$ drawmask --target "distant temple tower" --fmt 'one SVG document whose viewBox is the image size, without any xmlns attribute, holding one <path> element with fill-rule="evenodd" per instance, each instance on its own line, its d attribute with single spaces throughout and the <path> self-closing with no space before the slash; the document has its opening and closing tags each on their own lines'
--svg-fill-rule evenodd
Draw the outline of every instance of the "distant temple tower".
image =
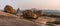
<svg viewBox="0 0 60 26">
<path fill-rule="evenodd" d="M 21 15 L 20 13 L 20 9 L 18 7 L 16 14 L 19 18 Z"/>
</svg>

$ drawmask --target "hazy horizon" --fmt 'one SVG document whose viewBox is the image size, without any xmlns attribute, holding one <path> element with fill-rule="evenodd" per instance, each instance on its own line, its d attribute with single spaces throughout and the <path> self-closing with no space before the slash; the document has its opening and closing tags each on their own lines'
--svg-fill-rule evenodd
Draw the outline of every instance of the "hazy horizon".
<svg viewBox="0 0 60 26">
<path fill-rule="evenodd" d="M 3 10 L 6 5 L 10 5 L 14 7 L 14 9 L 21 8 L 21 10 L 34 8 L 45 10 L 60 10 L 60 0 L 0 0 L 0 10 Z"/>
</svg>

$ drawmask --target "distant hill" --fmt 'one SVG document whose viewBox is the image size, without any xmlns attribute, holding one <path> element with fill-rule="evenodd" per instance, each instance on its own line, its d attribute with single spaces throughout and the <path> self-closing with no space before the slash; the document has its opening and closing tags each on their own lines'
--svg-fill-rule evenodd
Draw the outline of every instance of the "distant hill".
<svg viewBox="0 0 60 26">
<path fill-rule="evenodd" d="M 43 13 L 46 14 L 60 14 L 60 11 L 58 10 L 43 10 Z"/>
</svg>

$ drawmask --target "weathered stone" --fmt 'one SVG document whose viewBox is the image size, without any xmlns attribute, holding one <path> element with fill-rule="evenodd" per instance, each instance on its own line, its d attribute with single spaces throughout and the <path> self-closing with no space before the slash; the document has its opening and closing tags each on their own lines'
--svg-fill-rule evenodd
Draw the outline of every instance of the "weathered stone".
<svg viewBox="0 0 60 26">
<path fill-rule="evenodd" d="M 19 7 L 16 12 L 16 17 L 17 15 L 19 20 L 21 17 L 22 19 Z"/>
<path fill-rule="evenodd" d="M 8 13 L 2 12 L 0 11 L 0 26 L 41 26 L 41 25 L 39 25 L 25 19 L 16 19 L 18 17 L 14 15 L 8 14 Z M 7 15 L 8 14 L 8 15 Z M 7 16 L 6 15 L 7 15 Z"/>
<path fill-rule="evenodd" d="M 31 14 L 32 16 L 32 11 L 28 10 L 26 10 L 23 12 L 23 16 L 26 18 L 31 18 L 32 17 Z"/>
<path fill-rule="evenodd" d="M 42 10 L 38 10 L 37 13 L 38 16 L 43 16 L 43 11 Z"/>
<path fill-rule="evenodd" d="M 15 11 L 12 6 L 8 5 L 6 5 L 4 9 L 4 12 L 11 13 L 9 14 L 14 14 L 15 12 Z"/>
<path fill-rule="evenodd" d="M 16 14 L 16 15 L 20 17 L 21 16 L 20 11 L 20 9 L 18 7 Z"/>
<path fill-rule="evenodd" d="M 34 14 L 33 12 L 32 16 L 34 19 L 38 18 L 37 14 Z"/>
<path fill-rule="evenodd" d="M 37 18 L 37 15 L 30 10 L 26 10 L 27 11 L 24 11 L 23 15 L 25 16 L 23 17 L 31 18 L 35 18 L 33 19 Z"/>
</svg>

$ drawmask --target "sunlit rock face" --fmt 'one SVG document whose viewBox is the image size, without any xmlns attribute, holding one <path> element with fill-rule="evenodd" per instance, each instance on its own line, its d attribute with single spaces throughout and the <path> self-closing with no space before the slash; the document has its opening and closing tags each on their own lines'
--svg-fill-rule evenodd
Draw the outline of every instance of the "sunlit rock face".
<svg viewBox="0 0 60 26">
<path fill-rule="evenodd" d="M 35 22 L 35 23 L 40 24 L 46 24 L 47 20 L 42 18 L 38 18 Z"/>
<path fill-rule="evenodd" d="M 31 13 L 32 15 L 32 11 L 30 10 L 25 10 L 23 13 L 23 17 L 25 18 L 29 18 L 27 19 L 32 18 Z"/>
<path fill-rule="evenodd" d="M 54 18 L 44 17 L 39 17 L 35 22 L 35 23 L 40 24 L 46 24 L 48 22 L 54 22 L 56 20 Z"/>
<path fill-rule="evenodd" d="M 24 19 L 17 19 L 17 17 L 18 16 L 14 15 L 8 13 L 2 12 L 0 10 L 0 26 L 41 26 L 43 25 L 39 25 L 32 22 L 28 20 Z"/>
<path fill-rule="evenodd" d="M 23 12 L 23 16 L 26 18 L 30 19 L 34 19 L 38 18 L 37 15 L 30 10 L 26 10 Z"/>
<path fill-rule="evenodd" d="M 15 12 L 15 11 L 12 6 L 8 5 L 6 5 L 4 9 L 4 12 L 11 13 L 9 14 L 14 14 Z"/>
</svg>

